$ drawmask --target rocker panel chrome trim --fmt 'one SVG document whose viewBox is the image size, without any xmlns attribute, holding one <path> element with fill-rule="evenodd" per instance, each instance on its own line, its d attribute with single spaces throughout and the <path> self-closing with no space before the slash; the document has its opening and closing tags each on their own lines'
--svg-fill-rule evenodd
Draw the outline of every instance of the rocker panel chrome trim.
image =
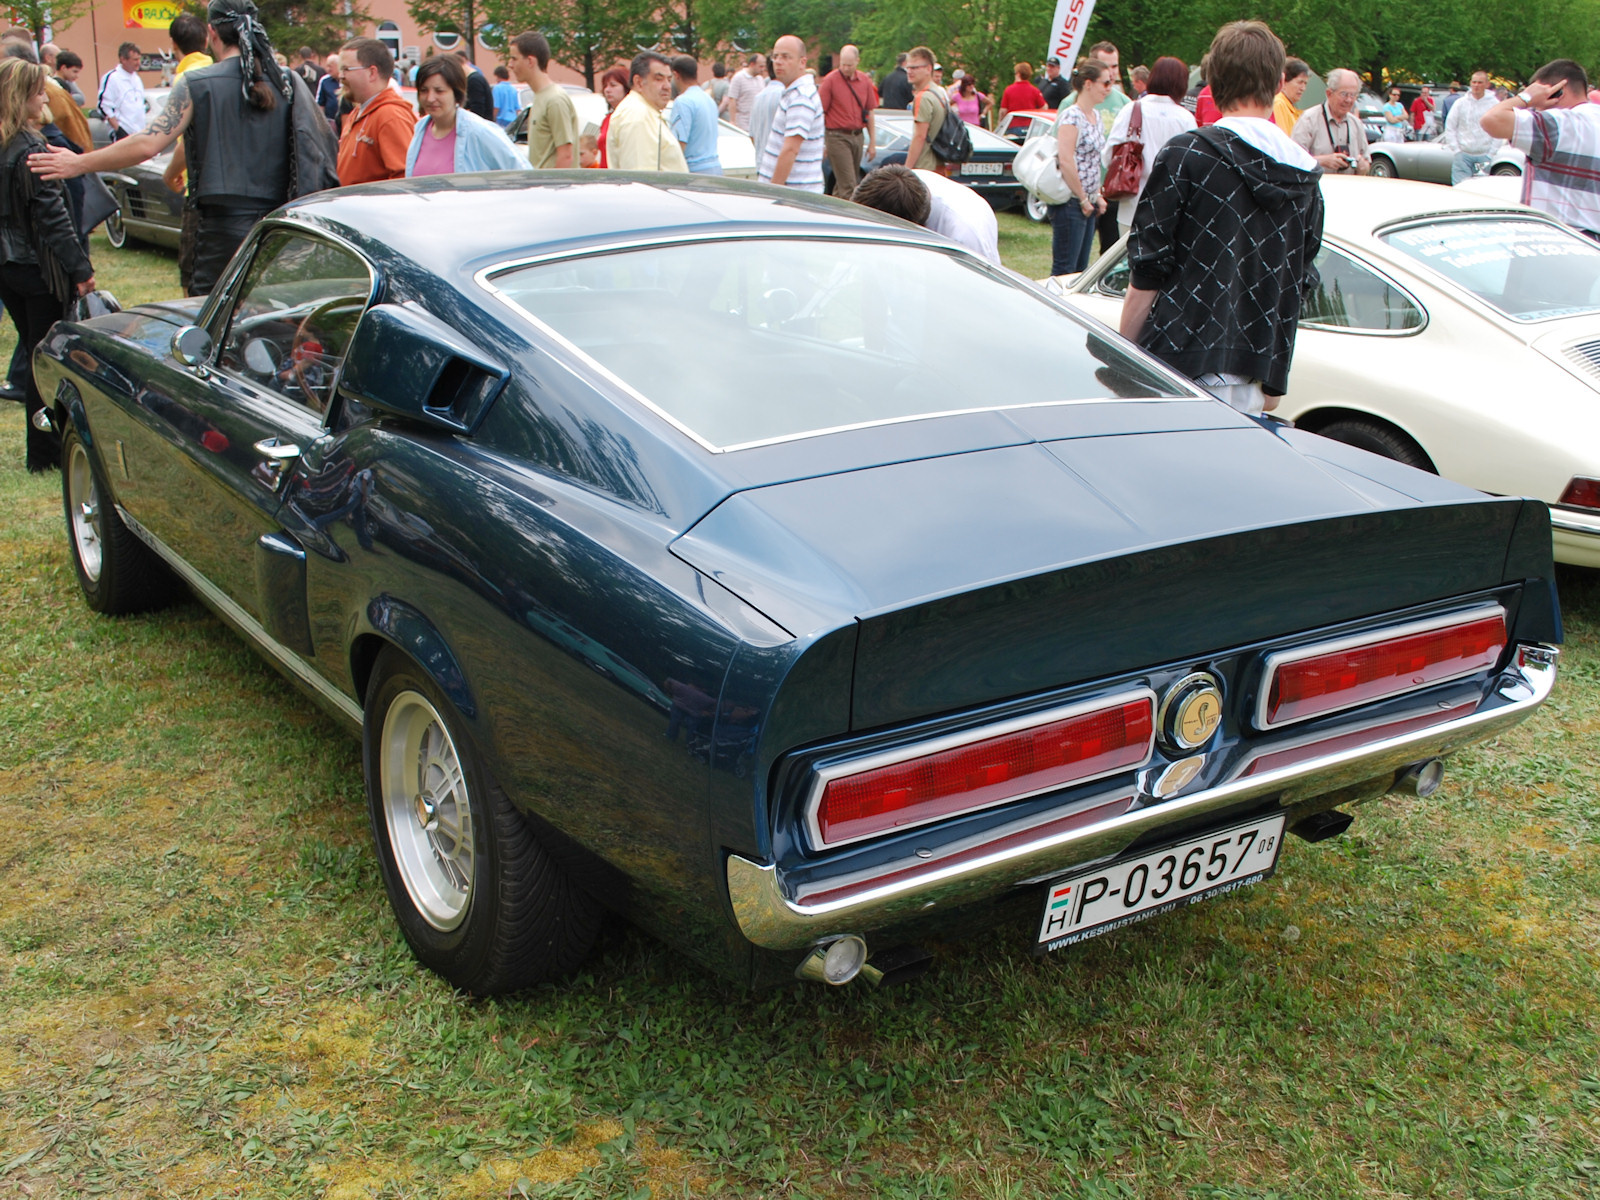
<svg viewBox="0 0 1600 1200">
<path fill-rule="evenodd" d="M 129 529 L 159 555 L 199 596 L 202 600 L 226 621 L 248 637 L 278 665 L 359 729 L 363 722 L 363 710 L 354 700 L 340 692 L 293 651 L 276 640 L 244 609 L 188 564 L 161 540 L 142 526 L 119 504 L 116 511 Z"/>
</svg>

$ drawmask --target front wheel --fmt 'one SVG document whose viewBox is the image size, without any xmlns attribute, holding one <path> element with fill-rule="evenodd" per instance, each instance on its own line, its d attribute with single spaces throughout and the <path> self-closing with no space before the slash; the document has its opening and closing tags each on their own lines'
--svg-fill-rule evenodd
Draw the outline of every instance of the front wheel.
<svg viewBox="0 0 1600 1200">
<path fill-rule="evenodd" d="M 1050 221 L 1049 205 L 1038 197 L 1030 193 L 1027 197 L 1025 204 L 1025 212 L 1028 218 L 1037 223 L 1046 223 Z"/>
<path fill-rule="evenodd" d="M 1520 177 L 1524 172 L 1513 164 L 1503 163 L 1493 166 L 1488 173 L 1493 176 L 1516 176 Z"/>
<path fill-rule="evenodd" d="M 178 586 L 168 567 L 123 523 L 89 452 L 75 428 L 68 421 L 62 444 L 63 507 L 72 559 L 79 586 L 90 609 L 108 615 L 120 615 L 157 607 L 171 599 Z"/>
<path fill-rule="evenodd" d="M 1371 163 L 1370 176 L 1384 178 L 1399 178 L 1399 173 L 1393 161 L 1383 156 L 1374 156 Z"/>
<path fill-rule="evenodd" d="M 104 226 L 107 237 L 112 247 L 120 249 L 126 245 L 127 235 L 121 211 L 119 208 L 110 214 L 104 221 Z"/>
<path fill-rule="evenodd" d="M 534 837 L 525 819 L 483 769 L 453 707 L 428 677 L 400 652 L 388 648 L 379 656 L 367 691 L 364 726 L 364 769 L 369 812 L 388 897 L 405 938 L 418 960 L 457 987 L 477 995 L 506 994 L 567 973 L 587 955 L 599 928 L 600 906 L 573 886 Z"/>
<path fill-rule="evenodd" d="M 1316 431 L 1322 436 L 1341 442 L 1431 473 L 1438 473 L 1425 451 L 1409 436 L 1390 426 L 1375 421 L 1356 418 L 1349 418 L 1336 421 Z"/>
</svg>

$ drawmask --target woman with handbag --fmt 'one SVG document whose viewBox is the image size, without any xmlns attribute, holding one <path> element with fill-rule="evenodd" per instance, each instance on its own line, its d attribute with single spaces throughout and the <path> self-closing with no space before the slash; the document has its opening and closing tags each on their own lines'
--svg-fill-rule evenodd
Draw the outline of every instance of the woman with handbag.
<svg viewBox="0 0 1600 1200">
<path fill-rule="evenodd" d="M 1106 198 L 1133 201 L 1119 205 L 1119 225 L 1124 236 L 1131 227 L 1135 212 L 1157 155 L 1174 136 L 1196 128 L 1196 119 L 1183 105 L 1188 85 L 1188 67 L 1175 57 L 1161 57 L 1152 66 L 1145 96 L 1122 109 L 1113 124 L 1108 141 L 1109 167 L 1105 188 Z"/>
<path fill-rule="evenodd" d="M 28 357 L 75 298 L 94 290 L 93 268 L 79 238 L 62 183 L 36 179 L 28 165 L 29 155 L 45 151 L 47 143 L 35 129 L 43 123 L 47 100 L 44 68 L 18 58 L 0 60 L 0 299 L 16 324 Z M 59 466 L 59 436 L 35 428 L 32 418 L 43 406 L 31 369 L 26 374 L 26 465 L 32 473 Z"/>
<path fill-rule="evenodd" d="M 1057 166 L 1070 195 L 1065 202 L 1051 208 L 1052 236 L 1052 276 L 1076 274 L 1088 267 L 1097 217 L 1106 211 L 1106 202 L 1100 194 L 1102 155 L 1105 139 L 1096 105 L 1106 100 L 1115 78 L 1110 67 L 1098 58 L 1082 59 L 1071 80 L 1076 96 L 1074 103 L 1061 109 L 1057 124 Z"/>
</svg>

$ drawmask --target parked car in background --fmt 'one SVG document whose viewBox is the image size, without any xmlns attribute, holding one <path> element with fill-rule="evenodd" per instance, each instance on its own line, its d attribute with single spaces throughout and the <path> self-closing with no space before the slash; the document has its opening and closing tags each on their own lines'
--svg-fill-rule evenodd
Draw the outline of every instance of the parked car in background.
<svg viewBox="0 0 1600 1200">
<path fill-rule="evenodd" d="M 993 209 L 1000 210 L 1025 206 L 1027 194 L 1012 172 L 1012 165 L 1018 146 L 999 135 L 976 126 L 968 125 L 967 130 L 973 145 L 972 157 L 956 169 L 951 178 L 971 187 L 986 199 Z M 913 135 L 913 120 L 908 110 L 878 109 L 875 113 L 876 140 L 868 155 L 867 170 L 891 163 L 903 163 Z M 825 186 L 832 186 L 832 173 L 824 163 Z"/>
<path fill-rule="evenodd" d="M 1275 413 L 1300 427 L 1495 494 L 1534 496 L 1550 504 L 1557 561 L 1600 568 L 1600 246 L 1510 198 L 1512 180 L 1482 179 L 1447 190 L 1416 183 L 1324 175 L 1326 210 L 1323 248 L 1316 262 L 1321 282 L 1303 310 L 1288 391 Z M 1124 243 L 1064 286 L 1067 299 L 1115 326 L 1128 280 Z"/>
<path fill-rule="evenodd" d="M 704 964 L 745 982 L 892 980 L 926 962 L 923 941 L 1013 922 L 1043 952 L 1267 877 L 1289 832 L 1317 841 L 1349 826 L 1347 807 L 1391 790 L 1436 788 L 1442 755 L 1522 721 L 1553 686 L 1559 630 L 1545 505 L 1473 490 L 1303 431 L 1243 417 L 1042 291 L 928 231 L 802 192 L 737 181 L 586 172 L 439 177 L 332 190 L 290 204 L 258 225 L 212 295 L 54 327 L 33 365 L 62 442 L 66 543 L 85 602 L 108 614 L 160 603 L 174 575 L 363 742 L 367 796 L 381 874 L 399 925 L 418 960 L 471 993 L 505 992 L 574 968 L 610 907 Z M 997 343 L 1014 379 L 1049 380 L 1049 389 L 993 387 Z"/>
<path fill-rule="evenodd" d="M 114 172 L 101 172 L 100 177 L 118 201 L 118 210 L 105 220 L 104 228 L 112 247 L 121 248 L 130 239 L 175 248 L 179 245 L 184 195 L 167 188 L 163 175 L 171 160 L 171 150 L 154 158 Z M 148 119 L 153 120 L 164 110 L 170 89 L 146 89 Z M 90 123 L 97 147 L 109 144 L 109 127 L 93 112 Z"/>
<path fill-rule="evenodd" d="M 1043 128 L 1053 128 L 1058 116 L 1057 110 L 1035 109 L 1033 110 L 1020 110 L 1008 113 L 1001 127 L 994 131 L 999 135 L 1019 146 Z"/>
</svg>

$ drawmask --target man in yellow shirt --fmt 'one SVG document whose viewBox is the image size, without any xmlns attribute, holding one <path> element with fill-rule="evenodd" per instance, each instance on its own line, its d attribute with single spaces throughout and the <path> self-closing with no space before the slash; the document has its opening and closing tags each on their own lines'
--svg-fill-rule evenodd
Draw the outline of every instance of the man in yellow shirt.
<svg viewBox="0 0 1600 1200">
<path fill-rule="evenodd" d="M 1298 106 L 1309 82 L 1309 65 L 1301 59 L 1291 57 L 1287 59 L 1284 80 L 1275 99 L 1273 109 L 1273 120 L 1286 135 L 1292 135 L 1294 127 L 1301 114 Z"/>
<path fill-rule="evenodd" d="M 645 51 L 635 57 L 630 65 L 631 90 L 612 113 L 607 135 L 606 152 L 608 168 L 621 170 L 687 172 L 687 163 L 681 145 L 661 113 L 672 98 L 673 74 L 669 60 L 655 51 Z"/>
</svg>

